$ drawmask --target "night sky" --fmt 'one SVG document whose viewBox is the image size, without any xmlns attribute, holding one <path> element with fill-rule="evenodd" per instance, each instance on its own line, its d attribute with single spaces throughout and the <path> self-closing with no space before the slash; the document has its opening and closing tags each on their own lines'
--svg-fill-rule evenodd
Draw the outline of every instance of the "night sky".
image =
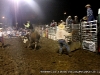
<svg viewBox="0 0 100 75">
<path fill-rule="evenodd" d="M 11 3 L 11 0 L 0 0 L 0 17 L 4 16 L 8 18 L 7 20 L 12 21 L 16 20 L 15 19 L 15 16 L 17 16 L 17 21 L 21 23 L 25 23 L 28 19 L 29 20 L 33 23 L 40 23 L 47 24 L 51 22 L 53 20 L 57 21 L 58 23 L 61 20 L 65 20 L 66 17 L 70 15 L 72 16 L 72 18 L 77 15 L 79 18 L 80 19 L 84 16 L 86 16 L 86 10 L 85 5 L 88 4 L 89 4 L 93 7 L 91 7 L 93 10 L 95 18 L 96 18 L 96 17 L 98 14 L 99 2 L 90 0 L 82 0 L 84 1 L 80 0 L 33 0 L 35 3 L 36 1 L 36 3 L 40 9 L 41 10 L 37 12 L 33 9 L 32 8 L 36 8 L 36 9 L 38 8 L 34 6 L 34 5 L 33 3 L 33 7 L 31 6 L 30 8 L 29 4 L 28 4 L 24 2 L 22 3 L 20 2 L 18 7 L 17 8 L 17 15 L 15 15 L 16 11 L 15 12 L 14 4 Z M 66 15 L 64 15 L 64 12 L 66 12 Z M 21 1 L 23 0 L 19 0 Z M 2 20 L 1 18 L 0 20 Z"/>
</svg>

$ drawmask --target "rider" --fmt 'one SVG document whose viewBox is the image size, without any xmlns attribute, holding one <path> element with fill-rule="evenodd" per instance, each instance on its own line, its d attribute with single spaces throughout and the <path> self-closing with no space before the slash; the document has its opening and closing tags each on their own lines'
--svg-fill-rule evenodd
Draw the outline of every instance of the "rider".
<svg viewBox="0 0 100 75">
<path fill-rule="evenodd" d="M 24 23 L 25 29 L 29 29 L 30 25 L 30 21 L 27 21 L 27 22 L 26 26 Z"/>
</svg>

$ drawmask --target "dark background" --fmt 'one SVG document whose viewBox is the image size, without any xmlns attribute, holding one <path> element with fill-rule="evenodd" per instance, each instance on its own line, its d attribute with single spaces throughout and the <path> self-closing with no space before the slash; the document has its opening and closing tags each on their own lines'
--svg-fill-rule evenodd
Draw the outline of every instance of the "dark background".
<svg viewBox="0 0 100 75">
<path fill-rule="evenodd" d="M 40 11 L 36 12 L 33 8 L 39 9 L 38 8 L 34 6 L 34 3 L 33 6 L 29 7 L 31 6 L 26 2 L 19 2 L 18 6 L 17 8 L 13 2 L 13 0 L 0 0 L 0 22 L 3 22 L 8 23 L 14 25 L 17 21 L 19 25 L 24 25 L 22 24 L 27 22 L 25 21 L 29 21 L 28 20 L 32 22 L 30 23 L 36 24 L 38 23 L 43 24 L 47 24 L 51 22 L 53 20 L 57 21 L 58 23 L 61 19 L 62 20 L 66 21 L 64 20 L 68 17 L 67 16 L 71 15 L 72 17 L 72 18 L 77 15 L 79 18 L 80 19 L 84 16 L 86 16 L 86 10 L 85 6 L 86 4 L 90 4 L 92 9 L 93 9 L 94 15 L 96 19 L 97 14 L 98 16 L 99 1 L 97 2 L 98 1 L 88 0 L 33 0 L 38 6 L 40 9 Z M 5 20 L 1 18 L 3 17 L 1 16 L 5 16 Z M 66 15 L 64 15 L 64 12 L 66 12 Z M 19 0 L 21 1 L 23 0 Z"/>
</svg>

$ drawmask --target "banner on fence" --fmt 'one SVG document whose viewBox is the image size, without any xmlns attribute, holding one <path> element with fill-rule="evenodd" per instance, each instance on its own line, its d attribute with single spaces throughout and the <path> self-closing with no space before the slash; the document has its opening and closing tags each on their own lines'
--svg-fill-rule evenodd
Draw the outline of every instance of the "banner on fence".
<svg viewBox="0 0 100 75">
<path fill-rule="evenodd" d="M 97 51 L 96 50 L 96 46 L 95 42 L 91 41 L 83 41 L 82 44 L 83 49 L 89 50 L 93 52 Z"/>
</svg>

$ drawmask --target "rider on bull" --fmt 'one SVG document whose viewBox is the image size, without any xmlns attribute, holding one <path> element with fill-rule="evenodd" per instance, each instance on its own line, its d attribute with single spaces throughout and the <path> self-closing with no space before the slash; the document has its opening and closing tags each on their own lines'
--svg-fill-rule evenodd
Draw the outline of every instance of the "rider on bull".
<svg viewBox="0 0 100 75">
<path fill-rule="evenodd" d="M 27 21 L 27 22 L 26 26 L 24 23 L 25 29 L 29 29 L 30 25 L 30 21 Z"/>
</svg>

